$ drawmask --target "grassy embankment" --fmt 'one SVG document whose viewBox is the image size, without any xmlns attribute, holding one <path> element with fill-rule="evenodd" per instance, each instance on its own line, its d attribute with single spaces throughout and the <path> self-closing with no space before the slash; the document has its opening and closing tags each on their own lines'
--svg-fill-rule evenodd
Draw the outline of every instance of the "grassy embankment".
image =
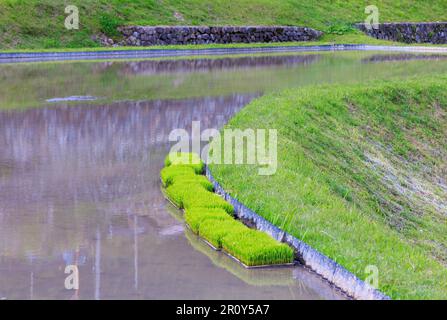
<svg viewBox="0 0 447 320">
<path fill-rule="evenodd" d="M 293 250 L 289 247 L 276 241 L 263 232 L 250 229 L 240 222 L 234 219 L 233 214 L 234 210 L 233 206 L 214 193 L 213 186 L 203 174 L 204 164 L 196 154 L 169 154 L 166 159 L 165 166 L 160 175 L 168 197 L 174 204 L 185 211 L 185 220 L 192 230 L 210 243 L 216 248 L 224 250 L 248 266 L 291 263 L 294 258 Z"/>
<path fill-rule="evenodd" d="M 350 0 L 342 1 L 322 0 L 318 1 L 296 0 L 235 0 L 231 1 L 221 0 L 80 0 L 68 1 L 52 0 L 0 0 L 0 49 L 63 49 L 93 47 L 98 47 L 97 43 L 92 40 L 91 36 L 102 32 L 117 39 L 116 27 L 120 25 L 293 25 L 309 26 L 323 31 L 327 34 L 318 43 L 388 43 L 369 38 L 352 28 L 352 23 L 361 22 L 365 19 L 364 7 L 371 3 L 366 1 Z M 429 5 L 424 1 L 403 0 L 398 2 L 391 0 L 382 0 L 372 3 L 379 7 L 381 21 L 434 21 L 447 20 L 447 3 L 441 0 L 431 1 Z M 65 30 L 64 25 L 65 16 L 64 7 L 69 4 L 78 6 L 80 13 L 80 30 Z"/>
<path fill-rule="evenodd" d="M 232 195 L 276 225 L 303 240 L 364 280 L 368 274 L 364 270 L 369 264 L 379 267 L 379 289 L 393 298 L 447 298 L 447 173 L 447 79 L 422 78 L 403 82 L 372 83 L 368 85 L 328 86 L 290 90 L 265 96 L 256 100 L 246 107 L 229 122 L 227 128 L 278 128 L 278 171 L 269 177 L 258 175 L 256 166 L 238 165 L 211 165 L 213 175 Z"/>
</svg>

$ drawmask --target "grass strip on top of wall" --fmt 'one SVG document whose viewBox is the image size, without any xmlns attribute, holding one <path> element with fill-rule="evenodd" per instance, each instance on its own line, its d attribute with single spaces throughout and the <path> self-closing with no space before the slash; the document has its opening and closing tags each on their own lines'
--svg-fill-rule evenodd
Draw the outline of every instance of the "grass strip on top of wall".
<svg viewBox="0 0 447 320">
<path fill-rule="evenodd" d="M 286 245 L 280 243 L 261 232 L 255 232 L 233 218 L 234 207 L 212 191 L 213 187 L 203 174 L 204 165 L 197 155 L 176 153 L 168 155 L 165 161 L 166 166 L 160 173 L 168 198 L 181 209 L 185 209 L 185 220 L 193 232 L 197 233 L 217 249 L 222 248 L 224 239 L 228 236 L 226 251 L 248 266 L 291 263 L 294 259 L 294 251 Z M 236 245 L 237 239 L 241 239 L 242 244 Z"/>
</svg>

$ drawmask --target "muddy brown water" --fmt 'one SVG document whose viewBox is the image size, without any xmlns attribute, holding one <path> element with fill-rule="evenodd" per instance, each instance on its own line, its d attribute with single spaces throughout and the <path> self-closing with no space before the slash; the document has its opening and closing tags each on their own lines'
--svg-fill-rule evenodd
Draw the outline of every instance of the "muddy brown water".
<svg viewBox="0 0 447 320">
<path fill-rule="evenodd" d="M 160 191 L 159 172 L 171 144 L 168 140 L 169 133 L 178 127 L 190 131 L 192 121 L 201 121 L 202 128 L 220 128 L 246 104 L 268 90 L 324 82 L 362 81 L 361 73 L 367 77 L 410 76 L 416 72 L 427 73 L 445 72 L 447 68 L 444 61 L 435 61 L 434 69 L 426 70 L 418 59 L 384 59 L 385 63 L 370 53 L 351 53 L 224 58 L 211 60 L 90 62 L 58 64 L 54 63 L 0 66 L 1 93 L 0 102 L 0 299 L 345 299 L 342 294 L 316 275 L 299 266 L 295 267 L 247 270 L 225 255 L 214 251 L 184 227 L 181 213 L 167 202 Z M 66 290 L 66 265 L 76 265 L 79 270 L 79 290 Z M 64 97 L 89 96 L 98 97 L 95 101 L 64 102 Z M 60 97 L 54 104 L 45 101 Z M 374 66 L 368 63 L 368 57 L 374 61 Z"/>
</svg>

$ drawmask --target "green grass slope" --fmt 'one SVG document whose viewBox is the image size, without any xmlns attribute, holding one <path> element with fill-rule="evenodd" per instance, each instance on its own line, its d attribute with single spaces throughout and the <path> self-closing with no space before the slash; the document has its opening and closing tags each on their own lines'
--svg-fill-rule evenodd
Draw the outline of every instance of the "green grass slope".
<svg viewBox="0 0 447 320">
<path fill-rule="evenodd" d="M 379 268 L 379 288 L 394 299 L 447 298 L 447 136 L 447 79 L 422 78 L 400 82 L 373 83 L 369 85 L 331 86 L 291 90 L 259 98 L 246 107 L 229 122 L 228 128 L 278 128 L 278 170 L 273 176 L 259 176 L 256 166 L 242 165 L 212 165 L 211 169 L 216 179 L 238 199 L 273 223 L 308 243 L 363 279 L 367 277 L 366 267 L 373 264 Z"/>
<path fill-rule="evenodd" d="M 302 25 L 316 28 L 327 32 L 331 35 L 350 34 L 358 34 L 349 26 L 353 23 L 365 20 L 364 8 L 373 2 L 355 0 L 252 0 L 123 0 L 73 0 L 69 1 L 47 0 L 0 0 L 0 49 L 19 48 L 72 48 L 98 46 L 91 39 L 91 35 L 103 32 L 113 37 L 116 26 L 129 24 L 154 25 Z M 381 21 L 434 21 L 447 20 L 447 2 L 440 0 L 433 0 L 429 4 L 423 0 L 379 0 L 372 3 L 379 7 Z M 70 4 L 78 5 L 80 12 L 80 30 L 65 30 L 64 25 L 65 16 L 64 7 Z M 347 37 L 352 41 L 356 42 L 356 37 Z M 367 37 L 360 37 L 366 42 Z M 325 40 L 333 40 L 332 36 Z"/>
</svg>

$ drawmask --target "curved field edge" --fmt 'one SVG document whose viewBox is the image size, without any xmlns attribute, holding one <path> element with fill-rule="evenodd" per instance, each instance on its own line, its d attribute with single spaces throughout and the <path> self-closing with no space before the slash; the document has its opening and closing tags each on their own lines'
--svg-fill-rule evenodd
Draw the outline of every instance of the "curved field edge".
<svg viewBox="0 0 447 320">
<path fill-rule="evenodd" d="M 370 83 L 366 85 L 329 86 L 290 90 L 261 97 L 242 109 L 225 128 L 262 128 L 278 130 L 278 171 L 272 176 L 259 176 L 256 165 L 209 165 L 214 177 L 231 195 L 268 220 L 292 235 L 297 237 L 340 264 L 364 281 L 368 276 L 368 266 L 377 266 L 379 273 L 379 290 L 395 299 L 445 299 L 447 295 L 447 219 L 446 161 L 447 157 L 447 78 L 423 78 L 402 82 Z"/>
</svg>

